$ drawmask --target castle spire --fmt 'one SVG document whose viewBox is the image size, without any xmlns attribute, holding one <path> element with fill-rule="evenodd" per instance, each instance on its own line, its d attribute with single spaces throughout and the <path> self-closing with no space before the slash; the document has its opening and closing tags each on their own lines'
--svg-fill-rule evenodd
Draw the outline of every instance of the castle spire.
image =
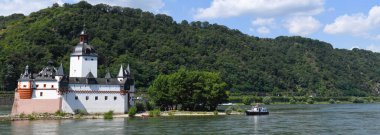
<svg viewBox="0 0 380 135">
<path fill-rule="evenodd" d="M 117 78 L 124 78 L 125 75 L 123 71 L 124 71 L 123 68 L 123 66 L 121 65 Z"/>
<path fill-rule="evenodd" d="M 57 71 L 56 75 L 59 76 L 64 76 L 63 66 L 62 63 L 61 64 Z"/>
<path fill-rule="evenodd" d="M 83 25 L 83 29 L 80 34 L 80 43 L 88 43 L 88 37 L 86 31 L 85 25 Z"/>
</svg>

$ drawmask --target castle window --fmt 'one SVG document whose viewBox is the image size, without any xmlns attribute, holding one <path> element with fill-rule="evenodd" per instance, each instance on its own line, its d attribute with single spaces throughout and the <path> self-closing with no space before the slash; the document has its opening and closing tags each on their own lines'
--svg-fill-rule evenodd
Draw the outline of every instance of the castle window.
<svg viewBox="0 0 380 135">
<path fill-rule="evenodd" d="M 91 59 L 92 62 L 94 59 Z"/>
<path fill-rule="evenodd" d="M 46 88 L 46 84 L 44 84 L 44 88 Z"/>
<path fill-rule="evenodd" d="M 84 59 L 87 61 L 87 58 Z"/>
<path fill-rule="evenodd" d="M 78 56 L 78 61 L 80 58 L 80 56 Z"/>
<path fill-rule="evenodd" d="M 105 100 L 109 99 L 108 98 L 108 96 L 105 96 Z"/>
<path fill-rule="evenodd" d="M 24 89 L 26 86 L 27 85 L 23 85 Z"/>
<path fill-rule="evenodd" d="M 86 96 L 86 100 L 90 99 L 89 98 L 89 96 Z"/>
<path fill-rule="evenodd" d="M 98 100 L 98 96 L 95 96 L 95 100 Z"/>
<path fill-rule="evenodd" d="M 43 96 L 43 92 L 40 92 L 40 96 L 42 97 Z"/>
<path fill-rule="evenodd" d="M 51 85 L 51 88 L 54 88 L 54 85 Z"/>
<path fill-rule="evenodd" d="M 117 100 L 117 98 L 118 97 L 114 96 L 114 100 Z"/>
<path fill-rule="evenodd" d="M 78 96 L 75 96 L 75 100 L 78 100 Z"/>
<path fill-rule="evenodd" d="M 36 87 L 39 87 L 39 85 L 36 85 Z"/>
</svg>

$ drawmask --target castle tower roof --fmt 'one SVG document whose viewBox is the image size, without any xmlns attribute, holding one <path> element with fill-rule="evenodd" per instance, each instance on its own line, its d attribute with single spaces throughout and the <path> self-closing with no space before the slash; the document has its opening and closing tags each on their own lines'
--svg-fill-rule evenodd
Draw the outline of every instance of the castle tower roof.
<svg viewBox="0 0 380 135">
<path fill-rule="evenodd" d="M 109 79 L 113 77 L 111 75 L 108 69 L 106 74 L 105 77 L 105 78 Z"/>
<path fill-rule="evenodd" d="M 72 57 L 74 55 L 81 56 L 85 55 L 90 56 L 97 56 L 95 49 L 90 45 L 89 46 L 88 40 L 88 36 L 86 32 L 85 28 L 81 31 L 80 35 L 80 39 L 79 42 L 75 48 L 74 49 L 73 53 L 71 53 Z"/>
<path fill-rule="evenodd" d="M 64 76 L 63 66 L 61 62 L 60 68 L 59 66 L 57 73 L 55 74 L 58 76 Z"/>
<path fill-rule="evenodd" d="M 124 78 L 125 76 L 124 70 L 122 64 L 119 70 L 119 74 L 118 72 L 117 78 Z"/>
<path fill-rule="evenodd" d="M 49 60 L 47 66 L 44 68 L 37 74 L 36 79 L 37 80 L 55 80 L 54 78 L 56 74 L 57 69 L 53 66 L 53 61 Z"/>
</svg>

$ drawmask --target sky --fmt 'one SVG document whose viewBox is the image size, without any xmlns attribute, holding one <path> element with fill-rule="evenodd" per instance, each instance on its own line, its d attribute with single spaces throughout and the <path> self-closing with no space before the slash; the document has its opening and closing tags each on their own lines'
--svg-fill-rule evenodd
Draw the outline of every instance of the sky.
<svg viewBox="0 0 380 135">
<path fill-rule="evenodd" d="M 92 4 L 97 4 L 102 3 L 114 6 L 128 7 L 137 8 L 157 14 L 166 14 L 173 17 L 174 21 L 181 22 L 182 20 L 195 21 L 207 21 L 210 23 L 215 23 L 226 26 L 232 29 L 237 29 L 246 34 L 264 38 L 274 38 L 278 36 L 302 36 L 327 42 L 332 44 L 334 48 L 341 48 L 348 49 L 357 48 L 380 52 L 380 1 L 376 0 L 85 0 Z M 26 15 L 39 10 L 50 6 L 54 3 L 62 4 L 65 3 L 76 3 L 81 0 L 0 0 L 0 16 L 6 16 L 15 13 L 22 13 Z"/>
</svg>

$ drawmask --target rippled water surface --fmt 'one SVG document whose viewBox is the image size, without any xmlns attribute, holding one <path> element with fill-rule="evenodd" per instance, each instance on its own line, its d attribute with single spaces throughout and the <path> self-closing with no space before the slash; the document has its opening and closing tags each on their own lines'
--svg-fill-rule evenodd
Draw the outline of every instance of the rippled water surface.
<svg viewBox="0 0 380 135">
<path fill-rule="evenodd" d="M 78 135 L 129 134 L 302 134 L 361 134 L 380 134 L 380 104 L 337 104 L 335 105 L 273 105 L 267 106 L 270 111 L 270 115 L 264 116 L 249 116 L 241 115 L 219 116 L 212 116 L 170 117 L 122 119 L 107 120 L 99 119 L 75 120 L 46 120 L 24 121 L 0 122 L 0 135 L 11 134 L 43 134 L 50 135 L 61 134 Z"/>
</svg>

